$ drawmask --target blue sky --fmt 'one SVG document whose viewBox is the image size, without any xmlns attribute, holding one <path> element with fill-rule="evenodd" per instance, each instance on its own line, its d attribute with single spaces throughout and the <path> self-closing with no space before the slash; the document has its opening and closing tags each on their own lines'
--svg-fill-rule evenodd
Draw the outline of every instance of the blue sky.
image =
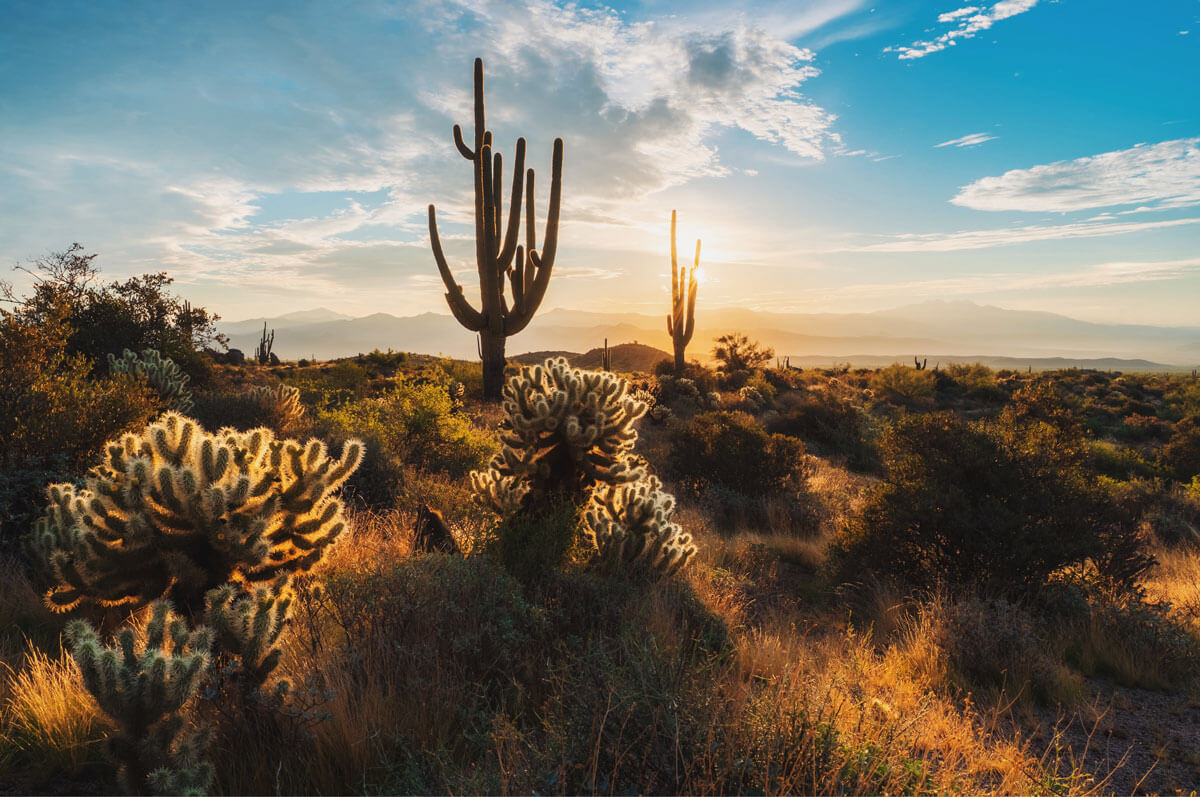
<svg viewBox="0 0 1200 797">
<path fill-rule="evenodd" d="M 679 209 L 681 249 L 701 236 L 706 276 L 700 303 L 807 312 L 859 312 L 932 299 L 967 300 L 1099 320 L 1198 325 L 1200 285 L 1200 0 L 1057 0 L 945 1 L 772 0 L 561 4 L 542 0 L 278 3 L 8 2 L 0 10 L 0 264 L 15 263 L 82 241 L 112 278 L 164 268 L 176 277 L 180 293 L 232 319 L 321 306 L 353 314 L 447 312 L 425 231 L 425 207 L 437 204 L 447 253 L 472 294 L 471 166 L 454 151 L 450 126 L 470 121 L 471 59 L 486 60 L 489 123 L 509 161 L 516 136 L 529 139 L 529 164 L 539 172 L 539 224 L 544 220 L 552 139 L 566 139 L 560 255 L 543 307 L 663 312 L 669 293 L 667 231 L 671 208 Z"/>
</svg>

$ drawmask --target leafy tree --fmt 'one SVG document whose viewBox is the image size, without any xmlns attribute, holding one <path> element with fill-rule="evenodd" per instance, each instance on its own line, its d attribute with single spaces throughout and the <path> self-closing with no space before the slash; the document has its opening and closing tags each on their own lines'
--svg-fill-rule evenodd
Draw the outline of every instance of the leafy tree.
<svg viewBox="0 0 1200 797">
<path fill-rule="evenodd" d="M 68 328 L 67 353 L 84 355 L 96 367 L 101 367 L 109 354 L 119 358 L 125 349 L 140 351 L 155 349 L 185 370 L 195 383 L 203 381 L 208 371 L 208 359 L 200 352 L 204 347 L 227 344 L 226 339 L 216 331 L 215 323 L 220 318 L 201 308 L 196 308 L 167 291 L 173 280 L 164 272 L 151 273 L 105 284 L 98 283 L 99 271 L 94 264 L 97 254 L 87 253 L 81 244 L 75 243 L 65 251 L 53 253 L 16 267 L 33 278 L 32 292 L 26 296 L 18 296 L 12 284 L 0 283 L 0 298 L 16 306 L 13 313 L 32 323 L 63 322 Z"/>
</svg>

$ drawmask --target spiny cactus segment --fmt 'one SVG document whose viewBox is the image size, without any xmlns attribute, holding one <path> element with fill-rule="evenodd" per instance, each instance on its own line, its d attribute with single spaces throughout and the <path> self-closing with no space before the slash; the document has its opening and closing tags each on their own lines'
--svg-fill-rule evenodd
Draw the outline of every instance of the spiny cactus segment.
<svg viewBox="0 0 1200 797">
<path fill-rule="evenodd" d="M 167 408 L 186 414 L 192 410 L 193 398 L 187 387 L 189 377 L 169 358 L 163 357 L 157 350 L 146 349 L 141 354 L 125 349 L 122 357 L 118 359 L 111 354 L 107 355 L 109 373 L 114 374 L 121 373 L 144 377 L 149 385 L 159 394 Z"/>
<path fill-rule="evenodd" d="M 281 576 L 269 585 L 257 585 L 252 593 L 234 584 L 226 584 L 208 593 L 205 617 L 214 634 L 217 648 L 238 657 L 244 690 L 250 692 L 261 688 L 278 664 L 283 651 L 275 645 L 288 623 L 290 607 L 294 597 L 286 576 Z"/>
<path fill-rule="evenodd" d="M 686 563 L 696 548 L 670 519 L 675 501 L 648 472 L 645 461 L 631 452 L 638 438 L 634 423 L 647 412 L 648 403 L 629 395 L 629 382 L 604 371 L 588 371 L 570 367 L 564 358 L 556 358 L 537 366 L 525 367 L 505 385 L 503 448 L 484 471 L 470 474 L 477 500 L 506 517 L 518 515 L 534 516 L 551 511 L 563 499 L 580 507 L 600 558 L 640 563 L 661 573 L 674 573 Z"/>
<path fill-rule="evenodd" d="M 50 608 L 66 612 L 84 600 L 106 605 L 146 603 L 167 594 L 189 618 L 202 612 L 205 592 L 230 581 L 263 582 L 312 567 L 345 527 L 341 503 L 332 495 L 360 464 L 364 448 L 357 439 L 346 443 L 341 460 L 331 458 L 321 441 L 276 440 L 270 430 L 261 428 L 242 433 L 228 428 L 209 435 L 194 420 L 169 412 L 140 432 L 109 443 L 103 462 L 89 472 L 83 489 L 66 482 L 49 487 L 50 509 L 35 525 L 31 544 L 49 566 L 55 585 L 46 598 Z"/>
<path fill-rule="evenodd" d="M 587 526 L 600 558 L 609 565 L 641 565 L 665 575 L 673 574 L 686 565 L 697 549 L 690 534 L 683 532 L 680 526 L 672 521 L 675 505 L 675 497 L 663 491 L 658 477 L 650 476 L 636 483 L 617 486 L 600 485 L 593 493 L 585 514 Z"/>
<path fill-rule="evenodd" d="M 589 371 L 570 367 L 563 357 L 523 369 L 505 385 L 503 405 L 507 415 L 501 449 L 486 471 L 471 473 L 472 484 L 479 499 L 503 514 L 512 512 L 514 506 L 530 508 L 544 504 L 555 495 L 584 497 L 594 483 L 622 484 L 641 478 L 646 471 L 628 456 L 638 436 L 633 423 L 645 413 L 648 406 L 627 396 L 628 382 L 605 372 Z"/>
<path fill-rule="evenodd" d="M 113 646 L 105 646 L 87 621 L 77 620 L 67 625 L 66 634 L 87 689 L 116 728 L 109 738 L 109 749 L 118 763 L 122 790 L 132 794 L 145 794 L 147 788 L 158 794 L 203 794 L 212 783 L 213 765 L 201 759 L 209 735 L 203 731 L 185 733 L 183 707 L 190 701 L 207 669 L 212 636 L 206 629 L 189 630 L 164 601 L 155 602 L 141 644 L 133 628 L 122 629 Z"/>
</svg>

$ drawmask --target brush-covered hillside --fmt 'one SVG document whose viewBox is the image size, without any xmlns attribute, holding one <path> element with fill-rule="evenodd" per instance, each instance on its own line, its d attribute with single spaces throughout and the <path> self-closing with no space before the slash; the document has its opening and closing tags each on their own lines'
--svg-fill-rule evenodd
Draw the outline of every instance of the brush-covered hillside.
<svg viewBox="0 0 1200 797">
<path fill-rule="evenodd" d="M 726 335 L 715 347 L 716 368 L 662 361 L 630 373 L 614 355 L 609 372 L 556 360 L 505 368 L 503 402 L 485 402 L 479 363 L 385 351 L 334 361 L 261 362 L 217 363 L 205 348 L 221 349 L 210 316 L 175 297 L 166 278 L 123 286 L 70 280 L 92 261 L 72 250 L 0 319 L 0 786 L 5 793 L 375 794 L 380 793 L 1114 793 L 1189 791 L 1200 779 L 1200 381 L 1194 376 L 1069 370 L 1037 374 L 922 363 L 860 370 L 781 367 L 752 340 Z"/>
</svg>

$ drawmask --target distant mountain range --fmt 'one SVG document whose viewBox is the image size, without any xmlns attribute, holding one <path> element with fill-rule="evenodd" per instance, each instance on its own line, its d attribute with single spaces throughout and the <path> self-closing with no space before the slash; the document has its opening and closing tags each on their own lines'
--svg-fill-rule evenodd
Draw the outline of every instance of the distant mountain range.
<svg viewBox="0 0 1200 797">
<path fill-rule="evenodd" d="M 1073 366 L 1128 370 L 1190 369 L 1200 364 L 1200 327 L 1165 327 L 1084 322 L 1054 313 L 1012 310 L 960 301 L 933 301 L 869 313 L 837 314 L 781 314 L 739 309 L 700 310 L 689 356 L 703 360 L 710 357 L 714 337 L 733 331 L 742 332 L 792 359 L 792 365 L 827 365 L 836 361 L 868 366 L 927 357 L 934 362 L 981 361 L 1011 368 L 1052 368 Z M 379 348 L 473 359 L 477 357 L 474 337 L 449 315 L 430 313 L 402 318 L 383 313 L 353 318 L 322 307 L 271 318 L 260 318 L 219 325 L 234 347 L 250 353 L 258 342 L 264 322 L 277 331 L 274 350 L 283 359 L 331 359 Z M 610 345 L 635 342 L 670 352 L 664 316 L 602 313 L 556 309 L 537 314 L 527 329 L 507 343 L 511 356 L 526 352 L 590 352 L 608 339 Z"/>
</svg>

